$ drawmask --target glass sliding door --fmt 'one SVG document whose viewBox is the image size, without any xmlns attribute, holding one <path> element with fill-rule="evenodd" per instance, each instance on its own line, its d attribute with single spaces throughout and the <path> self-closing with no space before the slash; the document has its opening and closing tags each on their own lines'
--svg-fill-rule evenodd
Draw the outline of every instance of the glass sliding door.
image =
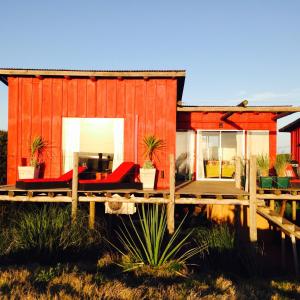
<svg viewBox="0 0 300 300">
<path fill-rule="evenodd" d="M 197 180 L 206 179 L 231 179 L 234 177 L 235 169 L 235 157 L 238 156 L 243 157 L 244 151 L 244 133 L 241 131 L 197 131 Z"/>
</svg>

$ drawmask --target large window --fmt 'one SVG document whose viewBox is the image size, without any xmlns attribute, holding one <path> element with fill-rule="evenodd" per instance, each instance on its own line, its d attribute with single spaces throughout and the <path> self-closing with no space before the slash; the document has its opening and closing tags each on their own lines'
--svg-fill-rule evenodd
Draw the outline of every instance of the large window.
<svg viewBox="0 0 300 300">
<path fill-rule="evenodd" d="M 63 118 L 63 131 L 62 138 L 63 160 L 63 169 L 65 173 L 73 168 L 73 152 L 79 152 L 82 157 L 88 157 L 91 161 L 94 157 L 97 162 L 99 158 L 106 159 L 107 163 L 112 162 L 111 168 L 114 169 L 123 161 L 124 127 L 124 120 L 119 118 Z"/>
<path fill-rule="evenodd" d="M 197 131 L 197 179 L 233 179 L 235 172 L 235 156 L 244 157 L 244 133 L 241 131 Z"/>
</svg>

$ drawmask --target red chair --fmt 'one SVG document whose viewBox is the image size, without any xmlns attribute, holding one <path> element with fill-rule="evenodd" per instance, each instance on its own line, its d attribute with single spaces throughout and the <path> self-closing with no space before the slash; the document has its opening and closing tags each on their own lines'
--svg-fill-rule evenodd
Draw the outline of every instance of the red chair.
<svg viewBox="0 0 300 300">
<path fill-rule="evenodd" d="M 134 181 L 137 174 L 136 169 L 137 165 L 132 162 L 123 162 L 116 170 L 109 174 L 107 178 L 100 180 L 79 180 L 79 185 L 78 190 L 85 191 L 111 190 L 116 189 L 142 189 L 142 183 Z"/>
<path fill-rule="evenodd" d="M 290 181 L 290 182 L 292 185 L 294 184 L 298 184 L 296 185 L 300 184 L 300 178 L 297 177 L 296 173 L 295 173 L 293 168 L 292 165 L 289 164 L 286 169 L 286 176 L 291 178 Z"/>
<path fill-rule="evenodd" d="M 65 188 L 70 188 L 71 186 L 72 179 L 73 175 L 73 170 L 71 170 L 57 178 L 34 179 L 26 179 L 20 180 L 16 182 L 16 188 L 22 189 L 25 190 L 33 189 L 38 190 L 46 189 Z M 84 172 L 87 168 L 85 167 L 79 167 L 78 170 L 78 174 L 80 174 Z"/>
</svg>

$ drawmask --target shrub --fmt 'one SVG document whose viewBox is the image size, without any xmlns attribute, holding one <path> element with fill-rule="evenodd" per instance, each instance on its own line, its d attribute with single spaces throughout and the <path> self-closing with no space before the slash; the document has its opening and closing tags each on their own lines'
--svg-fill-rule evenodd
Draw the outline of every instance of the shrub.
<svg viewBox="0 0 300 300">
<path fill-rule="evenodd" d="M 260 175 L 264 177 L 269 176 L 269 170 L 270 160 L 268 154 L 261 154 L 257 156 L 257 165 Z"/>
<path fill-rule="evenodd" d="M 32 257 L 40 259 L 48 259 L 59 258 L 65 253 L 76 253 L 90 248 L 91 246 L 100 245 L 103 231 L 95 230 L 89 230 L 87 226 L 87 216 L 83 213 L 79 211 L 76 223 L 71 223 L 71 215 L 69 207 L 61 207 L 49 205 L 44 205 L 41 207 L 35 207 L 30 210 L 20 210 L 12 221 L 13 222 L 14 252 L 21 251 L 27 253 Z"/>
<path fill-rule="evenodd" d="M 7 131 L 0 131 L 0 185 L 6 184 L 7 165 Z"/>
<path fill-rule="evenodd" d="M 202 244 L 193 248 L 188 246 L 188 241 L 192 233 L 192 231 L 184 235 L 180 234 L 184 218 L 172 236 L 168 236 L 166 229 L 166 214 L 164 206 L 160 210 L 159 205 L 154 205 L 145 210 L 145 206 L 142 205 L 141 213 L 138 209 L 139 220 L 136 226 L 131 217 L 129 217 L 130 222 L 127 226 L 123 220 L 123 227 L 117 231 L 118 240 L 121 242 L 122 248 L 116 246 L 110 242 L 110 243 L 123 257 L 121 264 L 125 271 L 137 269 L 142 267 L 163 268 L 178 271 L 184 268 L 186 263 L 190 258 L 198 253 L 203 252 L 206 246 Z"/>
<path fill-rule="evenodd" d="M 196 240 L 201 242 L 206 241 L 208 246 L 209 250 L 213 250 L 218 252 L 221 253 L 226 250 L 226 251 L 234 249 L 235 243 L 235 232 L 229 228 L 230 227 L 226 224 L 222 224 L 218 225 L 214 225 L 211 227 L 200 227 L 196 228 L 193 235 Z"/>
</svg>

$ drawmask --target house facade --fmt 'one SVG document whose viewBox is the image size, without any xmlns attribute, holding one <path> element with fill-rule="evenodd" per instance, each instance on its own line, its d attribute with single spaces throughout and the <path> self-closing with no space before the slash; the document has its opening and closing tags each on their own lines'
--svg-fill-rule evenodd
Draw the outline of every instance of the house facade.
<svg viewBox="0 0 300 300">
<path fill-rule="evenodd" d="M 123 161 L 132 161 L 142 166 L 145 159 L 143 140 L 146 135 L 153 134 L 164 141 L 164 149 L 158 153 L 155 162 L 157 169 L 157 188 L 169 188 L 169 154 L 175 155 L 177 174 L 196 180 L 233 180 L 235 169 L 234 160 L 238 156 L 245 160 L 252 154 L 267 154 L 274 158 L 276 154 L 276 141 L 277 119 L 292 111 L 292 107 L 259 107 L 217 106 L 213 107 L 197 106 L 185 106 L 181 103 L 186 72 L 182 70 L 158 71 L 91 71 L 24 69 L 0 69 L 0 80 L 8 86 L 8 184 L 14 184 L 18 177 L 17 167 L 29 163 L 29 143 L 36 135 L 41 135 L 48 143 L 47 150 L 44 156 L 44 177 L 56 177 L 71 169 L 73 164 L 73 152 L 81 153 L 83 162 L 97 160 L 100 156 L 112 160 L 112 170 Z"/>
</svg>

